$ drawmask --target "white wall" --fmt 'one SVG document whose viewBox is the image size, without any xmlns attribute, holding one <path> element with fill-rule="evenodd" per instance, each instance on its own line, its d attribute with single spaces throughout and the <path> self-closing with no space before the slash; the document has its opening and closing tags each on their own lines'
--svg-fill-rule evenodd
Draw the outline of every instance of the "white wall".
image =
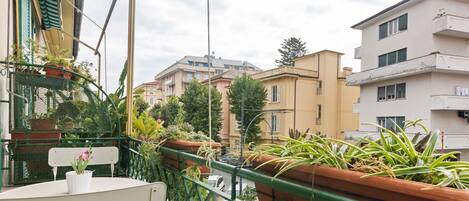
<svg viewBox="0 0 469 201">
<path fill-rule="evenodd" d="M 3 12 L 0 12 L 0 60 L 4 60 L 7 55 L 7 50 L 12 42 L 13 33 L 12 10 L 13 5 L 14 4 L 10 3 L 10 27 L 8 30 L 8 2 L 12 2 L 9 0 L 0 1 L 0 10 Z M 0 103 L 0 128 L 2 131 L 2 138 L 5 138 L 6 133 L 8 133 L 8 116 L 9 112 L 8 103 Z M 9 97 L 6 91 L 7 87 L 6 68 L 5 70 L 2 65 L 0 68 L 0 100 L 8 100 Z M 9 31 L 10 32 L 9 39 L 7 36 Z"/>
<path fill-rule="evenodd" d="M 376 123 L 376 118 L 382 116 L 405 116 L 406 120 L 413 120 L 419 118 L 423 119 L 425 124 L 430 125 L 431 119 L 430 106 L 431 82 L 431 77 L 430 73 L 412 76 L 395 80 L 388 80 L 383 82 L 361 85 L 360 98 L 360 123 L 369 122 Z M 401 100 L 384 101 L 378 102 L 377 99 L 377 88 L 380 86 L 384 86 L 392 84 L 402 83 L 406 82 L 406 98 Z M 360 131 L 376 131 L 376 128 L 372 126 L 360 125 Z M 409 132 L 416 132 L 416 130 L 409 130 Z"/>
<path fill-rule="evenodd" d="M 362 34 L 362 44 L 360 52 L 362 58 L 361 63 L 361 71 L 378 67 L 378 56 L 398 49 L 407 48 L 407 60 L 426 55 L 432 52 L 438 51 L 444 54 L 449 54 L 463 56 L 469 56 L 469 43 L 467 39 L 453 37 L 433 35 L 434 29 L 434 24 L 433 20 L 437 14 L 443 11 L 449 14 L 457 15 L 467 17 L 469 8 L 469 1 L 443 0 L 424 0 L 417 4 L 389 16 L 363 29 Z M 407 30 L 380 40 L 379 39 L 379 25 L 402 15 L 408 12 L 408 28 Z"/>
</svg>

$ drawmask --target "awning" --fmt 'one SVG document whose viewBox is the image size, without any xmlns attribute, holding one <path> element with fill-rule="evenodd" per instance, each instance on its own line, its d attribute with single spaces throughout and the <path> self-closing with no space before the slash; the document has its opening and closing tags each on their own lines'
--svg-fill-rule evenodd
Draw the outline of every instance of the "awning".
<svg viewBox="0 0 469 201">
<path fill-rule="evenodd" d="M 42 20 L 42 24 L 43 28 L 47 30 L 50 29 L 54 28 L 61 29 L 61 25 L 60 8 L 59 0 L 39 0 L 40 8 L 41 8 Z"/>
</svg>

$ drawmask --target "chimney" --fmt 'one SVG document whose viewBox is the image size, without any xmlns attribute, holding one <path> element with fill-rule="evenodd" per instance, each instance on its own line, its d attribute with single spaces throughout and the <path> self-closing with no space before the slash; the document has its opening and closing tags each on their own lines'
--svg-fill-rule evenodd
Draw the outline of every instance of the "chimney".
<svg viewBox="0 0 469 201">
<path fill-rule="evenodd" d="M 352 74 L 352 70 L 354 70 L 350 67 L 343 67 L 343 69 L 342 69 L 345 76 L 351 75 Z"/>
</svg>

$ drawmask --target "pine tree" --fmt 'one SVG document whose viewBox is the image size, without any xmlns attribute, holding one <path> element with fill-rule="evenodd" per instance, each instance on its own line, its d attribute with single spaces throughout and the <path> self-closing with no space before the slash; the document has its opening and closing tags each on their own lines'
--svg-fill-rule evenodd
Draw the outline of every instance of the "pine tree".
<svg viewBox="0 0 469 201">
<path fill-rule="evenodd" d="M 279 66 L 294 66 L 294 59 L 301 57 L 306 54 L 307 50 L 306 46 L 306 42 L 304 42 L 299 38 L 293 37 L 291 37 L 287 39 L 284 39 L 281 45 L 281 48 L 277 50 L 279 51 L 281 57 L 280 60 L 275 60 L 275 61 L 278 65 Z"/>
</svg>

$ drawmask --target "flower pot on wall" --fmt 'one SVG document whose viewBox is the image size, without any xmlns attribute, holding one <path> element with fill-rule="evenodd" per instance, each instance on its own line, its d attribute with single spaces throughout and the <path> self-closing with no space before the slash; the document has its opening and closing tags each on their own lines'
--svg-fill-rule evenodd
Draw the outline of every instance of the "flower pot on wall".
<svg viewBox="0 0 469 201">
<path fill-rule="evenodd" d="M 30 122 L 31 130 L 40 131 L 55 130 L 56 128 L 56 121 L 53 119 L 31 119 Z"/>
<path fill-rule="evenodd" d="M 48 63 L 43 66 L 45 66 L 44 69 L 46 73 L 46 76 L 61 78 L 70 79 L 72 78 L 72 74 L 68 72 L 63 71 L 62 69 L 69 70 L 71 69 L 69 67 L 65 67 L 57 64 Z"/>
<path fill-rule="evenodd" d="M 174 149 L 194 154 L 196 154 L 198 150 L 204 143 L 205 142 L 196 142 L 181 140 L 178 140 L 174 141 L 169 141 L 165 142 L 163 146 Z M 177 156 L 169 154 L 163 154 L 163 159 L 165 164 L 178 170 L 183 170 L 183 167 L 180 167 L 180 164 L 178 163 Z M 199 166 L 199 168 L 202 174 L 208 174 L 212 171 L 206 166 Z M 184 167 L 186 168 L 190 166 L 196 165 L 196 163 L 192 161 L 188 160 L 189 161 L 185 161 Z M 221 144 L 220 143 L 212 142 L 212 148 L 219 150 L 221 148 Z"/>
<path fill-rule="evenodd" d="M 78 174 L 74 171 L 70 171 L 66 173 L 66 178 L 68 190 L 68 194 L 86 193 L 90 191 L 90 188 L 92 176 L 93 171 L 84 170 L 86 171 L 82 174 Z"/>
<path fill-rule="evenodd" d="M 361 177 L 367 174 L 359 172 L 321 166 L 310 166 L 304 165 L 290 170 L 278 177 L 310 187 L 358 200 L 411 201 L 428 201 L 432 200 L 451 201 L 458 201 L 469 200 L 469 191 L 456 189 L 445 187 L 438 187 L 423 183 L 392 178 L 375 176 L 363 178 Z M 299 201 L 308 200 L 290 195 L 277 189 L 273 190 L 271 187 L 256 183 L 256 187 L 260 201 L 272 200 L 273 195 L 277 200 L 294 201 Z M 277 164 L 273 163 L 260 167 L 257 171 L 274 176 L 278 171 Z M 273 156 L 263 156 L 252 162 L 255 167 L 274 158 Z"/>
</svg>

